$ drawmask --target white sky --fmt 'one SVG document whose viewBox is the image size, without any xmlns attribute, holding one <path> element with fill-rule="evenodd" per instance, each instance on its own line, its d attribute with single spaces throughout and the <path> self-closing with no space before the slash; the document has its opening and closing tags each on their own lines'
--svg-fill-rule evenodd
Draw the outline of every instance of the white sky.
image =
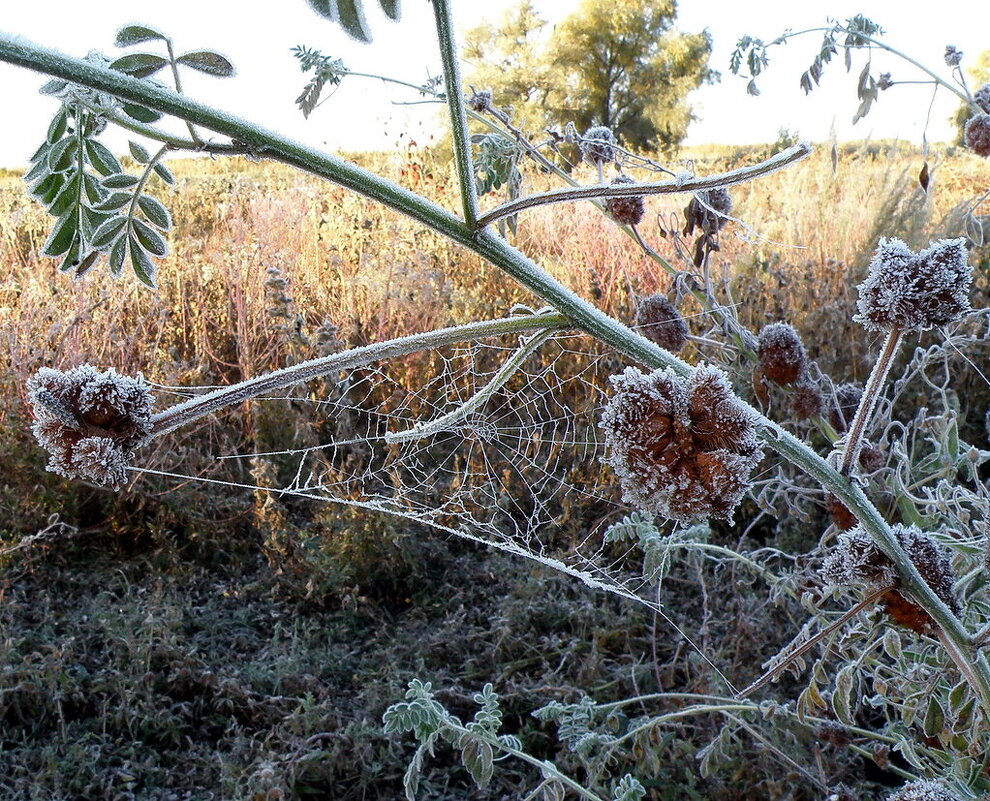
<svg viewBox="0 0 990 801">
<path fill-rule="evenodd" d="M 418 96 L 364 79 L 351 78 L 305 122 L 292 102 L 306 81 L 289 49 L 301 43 L 343 58 L 349 69 L 386 74 L 417 83 L 439 70 L 431 8 L 426 0 L 404 0 L 401 23 L 387 21 L 373 0 L 366 0 L 375 41 L 370 47 L 351 42 L 338 28 L 314 15 L 303 0 L 280 0 L 277 13 L 251 15 L 248 4 L 194 0 L 171 0 L 168 4 L 146 0 L 99 0 L 98 4 L 65 0 L 1 0 L 0 28 L 57 50 L 81 56 L 93 48 L 112 55 L 115 30 L 126 22 L 149 22 L 172 36 L 179 51 L 211 47 L 229 56 L 239 71 L 233 79 L 217 80 L 187 71 L 185 90 L 191 95 L 308 143 L 334 150 L 390 148 L 407 136 L 424 143 L 441 125 L 435 106 L 396 107 L 390 101 L 418 100 Z M 884 26 L 889 43 L 947 77 L 941 54 L 950 42 L 971 58 L 990 46 L 990 4 L 976 0 L 941 0 L 936 9 L 903 0 L 836 0 L 828 3 L 786 4 L 779 0 L 680 0 L 677 26 L 686 32 L 708 28 L 715 40 L 711 66 L 723 74 L 722 83 L 701 89 L 690 97 L 701 120 L 690 128 L 687 144 L 775 141 L 779 129 L 786 128 L 814 141 L 826 140 L 833 128 L 839 139 L 894 137 L 920 142 L 931 97 L 931 87 L 899 86 L 881 95 L 871 114 L 854 128 L 849 124 L 856 109 L 855 80 L 863 61 L 860 53 L 849 76 L 838 58 L 827 69 L 820 88 L 806 98 L 798 86 L 799 75 L 811 63 L 821 37 L 814 33 L 774 49 L 770 71 L 760 80 L 761 98 L 747 97 L 744 82 L 728 72 L 728 58 L 738 38 L 745 32 L 770 41 L 788 27 L 796 30 L 824 24 L 828 14 L 841 19 L 862 12 Z M 36 95 L 43 78 L 19 68 L 0 64 L 0 88 L 6 120 L 0 128 L 0 166 L 21 167 L 42 140 L 54 101 Z M 461 31 L 486 18 L 495 19 L 516 0 L 454 0 L 455 19 Z M 955 98 L 940 91 L 931 113 L 928 135 L 930 141 L 947 140 L 953 135 L 946 120 L 958 104 Z M 906 63 L 877 55 L 873 72 L 892 71 L 894 79 L 916 79 L 920 74 Z M 577 8 L 578 0 L 536 0 L 535 5 L 553 23 Z M 109 141 L 114 150 L 123 148 L 123 138 Z"/>
</svg>

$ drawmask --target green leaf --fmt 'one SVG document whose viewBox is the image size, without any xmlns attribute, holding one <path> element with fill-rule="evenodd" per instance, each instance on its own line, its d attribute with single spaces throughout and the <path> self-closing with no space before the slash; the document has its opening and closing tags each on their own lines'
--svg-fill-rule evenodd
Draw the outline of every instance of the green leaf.
<svg viewBox="0 0 990 801">
<path fill-rule="evenodd" d="M 52 120 L 49 126 L 46 139 L 48 143 L 53 144 L 57 142 L 65 134 L 68 123 L 68 114 L 67 110 L 63 105 Z"/>
<path fill-rule="evenodd" d="M 168 252 L 168 247 L 166 241 L 159 233 L 146 223 L 141 220 L 136 219 L 132 219 L 132 225 L 134 233 L 142 247 L 154 255 L 160 257 L 166 256 Z"/>
<path fill-rule="evenodd" d="M 153 169 L 156 174 L 166 183 L 174 186 L 175 180 L 174 176 L 169 169 L 160 163 L 156 163 Z"/>
<path fill-rule="evenodd" d="M 147 41 L 152 41 L 157 40 L 168 41 L 168 37 L 162 32 L 151 26 L 145 25 L 133 24 L 125 26 L 118 30 L 114 44 L 118 47 L 126 47 Z"/>
<path fill-rule="evenodd" d="M 358 41 L 365 43 L 371 42 L 371 35 L 366 21 L 362 4 L 362 0 L 308 0 L 310 6 L 320 15 L 340 25 L 348 35 Z"/>
<path fill-rule="evenodd" d="M 138 177 L 121 172 L 116 172 L 102 179 L 102 186 L 108 189 L 123 189 L 130 188 L 137 185 L 139 181 Z"/>
<path fill-rule="evenodd" d="M 122 275 L 123 269 L 123 264 L 126 256 L 127 246 L 127 241 L 126 237 L 121 237 L 115 242 L 110 251 L 108 258 L 108 267 L 110 272 L 113 277 L 118 278 Z"/>
<path fill-rule="evenodd" d="M 95 230 L 90 240 L 90 245 L 99 250 L 105 250 L 115 243 L 123 230 L 127 222 L 127 218 L 123 216 L 118 216 L 107 220 Z"/>
<path fill-rule="evenodd" d="M 400 4 L 399 0 L 379 0 L 379 4 L 386 15 L 394 21 L 398 21 L 400 18 Z"/>
<path fill-rule="evenodd" d="M 233 65 L 228 59 L 216 52 L 203 50 L 185 53 L 176 59 L 178 63 L 216 77 L 231 77 L 236 73 Z"/>
<path fill-rule="evenodd" d="M 47 162 L 49 169 L 53 172 L 60 172 L 68 170 L 72 165 L 79 146 L 78 140 L 74 137 L 63 139 L 54 145 L 49 152 L 47 158 Z"/>
<path fill-rule="evenodd" d="M 163 231 L 168 231 L 172 226 L 172 220 L 170 214 L 165 206 L 155 198 L 147 195 L 141 195 L 137 202 L 140 209 L 152 224 Z"/>
<path fill-rule="evenodd" d="M 123 103 L 121 107 L 125 114 L 134 119 L 144 123 L 154 123 L 161 119 L 163 115 L 156 111 L 141 105 L 130 103 Z"/>
<path fill-rule="evenodd" d="M 90 204 L 98 204 L 108 197 L 109 193 L 101 184 L 98 178 L 94 175 L 88 172 L 82 173 L 83 183 L 86 198 Z"/>
<path fill-rule="evenodd" d="M 51 257 L 61 256 L 69 250 L 78 232 L 78 220 L 76 214 L 71 212 L 62 216 L 54 225 L 41 251 L 43 255 Z"/>
<path fill-rule="evenodd" d="M 32 195 L 40 202 L 46 206 L 50 205 L 54 200 L 62 186 L 65 179 L 63 175 L 55 173 L 50 173 L 46 178 L 39 182 L 30 190 Z"/>
<path fill-rule="evenodd" d="M 853 690 L 856 666 L 848 665 L 837 673 L 835 681 L 835 687 L 831 699 L 833 709 L 839 721 L 847 725 L 853 725 L 854 721 L 850 704 L 850 698 Z"/>
<path fill-rule="evenodd" d="M 131 155 L 136 161 L 142 164 L 147 164 L 151 159 L 149 152 L 141 145 L 133 141 L 129 141 L 128 144 Z"/>
<path fill-rule="evenodd" d="M 924 719 L 923 730 L 927 737 L 936 737 L 944 729 L 945 717 L 944 712 L 935 694 L 930 696 L 928 705 Z"/>
<path fill-rule="evenodd" d="M 50 177 L 52 174 L 48 167 L 47 161 L 43 159 L 37 163 L 29 170 L 24 174 L 23 179 L 29 187 L 36 181 L 43 177 L 41 176 Z"/>
<path fill-rule="evenodd" d="M 97 171 L 106 176 L 116 173 L 122 172 L 122 168 L 119 162 L 113 154 L 103 145 L 99 142 L 94 140 L 87 140 L 85 145 L 87 157 Z"/>
<path fill-rule="evenodd" d="M 486 742 L 478 738 L 468 735 L 464 735 L 459 744 L 461 748 L 461 761 L 470 774 L 476 785 L 482 790 L 490 782 L 493 772 L 493 754 L 491 746 Z"/>
<path fill-rule="evenodd" d="M 59 266 L 59 271 L 64 273 L 73 271 L 77 269 L 81 263 L 80 257 L 81 249 L 81 240 L 77 233 L 73 238 L 62 262 Z"/>
<path fill-rule="evenodd" d="M 136 78 L 145 78 L 153 75 L 169 64 L 168 60 L 158 55 L 147 53 L 133 53 L 118 58 L 109 65 L 111 69 L 122 72 Z"/>
<path fill-rule="evenodd" d="M 98 204 L 94 205 L 93 208 L 98 211 L 113 211 L 121 208 L 125 205 L 130 202 L 132 198 L 131 194 L 124 192 L 114 192 L 104 200 Z"/>
<path fill-rule="evenodd" d="M 85 241 L 89 241 L 92 237 L 95 231 L 103 225 L 106 221 L 111 219 L 116 216 L 112 213 L 103 212 L 91 209 L 84 206 L 81 211 L 81 233 Z"/>
<path fill-rule="evenodd" d="M 146 251 L 143 250 L 134 235 L 127 238 L 132 268 L 139 280 L 150 288 L 154 289 L 157 288 L 155 280 L 157 272 L 157 267 Z"/>
<path fill-rule="evenodd" d="M 75 173 L 65 184 L 51 204 L 47 209 L 49 214 L 55 217 L 60 217 L 71 209 L 78 205 L 79 197 L 79 174 Z"/>
</svg>

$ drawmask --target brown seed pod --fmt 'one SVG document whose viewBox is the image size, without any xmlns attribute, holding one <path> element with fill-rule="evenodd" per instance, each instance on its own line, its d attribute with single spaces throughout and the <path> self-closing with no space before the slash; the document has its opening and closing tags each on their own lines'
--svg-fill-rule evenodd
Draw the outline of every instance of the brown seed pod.
<svg viewBox="0 0 990 801">
<path fill-rule="evenodd" d="M 899 239 L 881 239 L 871 262 L 867 278 L 859 287 L 858 314 L 853 318 L 870 330 L 885 332 L 897 327 L 904 330 L 923 329 L 944 325 L 958 319 L 971 310 L 968 298 L 972 277 L 972 267 L 968 264 L 964 237 L 933 242 L 928 249 L 915 254 Z"/>
<path fill-rule="evenodd" d="M 696 226 L 706 234 L 712 235 L 718 232 L 728 221 L 727 215 L 732 211 L 732 202 L 728 190 L 721 188 L 704 190 L 695 194 L 684 211 L 685 217 L 685 225 L 683 232 L 685 236 L 690 236 Z"/>
<path fill-rule="evenodd" d="M 796 420 L 802 420 L 821 414 L 824 404 L 824 400 L 818 388 L 810 384 L 800 384 L 795 386 L 791 399 L 791 408 Z"/>
<path fill-rule="evenodd" d="M 579 148 L 585 161 L 596 166 L 614 162 L 617 154 L 615 136 L 610 128 L 603 126 L 596 126 L 587 130 L 579 143 Z"/>
<path fill-rule="evenodd" d="M 807 359 L 805 349 L 795 329 L 787 323 L 780 322 L 763 326 L 758 337 L 758 359 L 765 375 L 776 383 L 781 385 L 795 383 L 804 372 Z"/>
<path fill-rule="evenodd" d="M 32 429 L 38 442 L 50 453 L 47 469 L 67 477 L 88 479 L 103 485 L 118 487 L 125 483 L 127 463 L 136 449 L 147 442 L 151 431 L 152 395 L 142 376 L 131 378 L 112 371 L 99 372 L 88 364 L 64 372 L 44 367 L 28 381 L 28 399 L 33 409 L 35 420 Z"/>
<path fill-rule="evenodd" d="M 964 141 L 967 147 L 979 156 L 984 157 L 990 156 L 990 113 L 976 114 L 966 122 L 964 129 Z"/>
<path fill-rule="evenodd" d="M 635 315 L 635 323 L 641 334 L 669 352 L 676 353 L 686 344 L 689 331 L 686 322 L 666 296 L 659 294 L 653 294 L 637 299 Z"/>
<path fill-rule="evenodd" d="M 714 367 L 700 366 L 687 379 L 667 368 L 645 375 L 632 366 L 611 379 L 615 393 L 604 410 L 600 423 L 609 453 L 604 461 L 611 466 L 619 479 L 625 499 L 645 511 L 684 522 L 710 518 L 731 519 L 733 511 L 750 485 L 749 475 L 762 456 L 756 436 L 759 415 L 736 397 L 724 373 Z"/>
<path fill-rule="evenodd" d="M 611 217 L 621 224 L 628 225 L 636 225 L 641 221 L 645 213 L 645 204 L 642 196 L 623 196 L 606 198 L 605 205 L 606 210 Z M 625 185 L 632 184 L 636 182 L 627 176 L 621 175 L 613 179 L 612 185 Z"/>
<path fill-rule="evenodd" d="M 959 797 L 946 790 L 944 786 L 933 780 L 918 780 L 904 785 L 888 797 L 886 801 L 962 801 Z"/>
</svg>

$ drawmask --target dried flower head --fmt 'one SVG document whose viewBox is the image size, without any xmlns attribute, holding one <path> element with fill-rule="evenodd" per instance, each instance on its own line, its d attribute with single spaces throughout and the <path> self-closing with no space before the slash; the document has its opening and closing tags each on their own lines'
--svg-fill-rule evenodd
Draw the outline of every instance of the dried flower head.
<svg viewBox="0 0 990 801">
<path fill-rule="evenodd" d="M 611 129 L 604 126 L 597 126 L 587 130 L 579 143 L 579 147 L 584 160 L 595 166 L 602 165 L 615 161 L 616 155 L 616 139 Z"/>
<path fill-rule="evenodd" d="M 964 129 L 964 141 L 967 147 L 979 156 L 984 157 L 990 156 L 990 113 L 973 115 L 966 123 Z"/>
<path fill-rule="evenodd" d="M 961 62 L 963 54 L 963 51 L 958 50 L 955 46 L 950 44 L 946 46 L 944 57 L 945 62 L 947 66 L 952 67 L 958 66 Z"/>
<path fill-rule="evenodd" d="M 877 83 L 877 88 L 882 91 L 886 91 L 894 85 L 890 72 L 880 73 Z"/>
<path fill-rule="evenodd" d="M 984 83 L 974 94 L 974 100 L 979 107 L 986 113 L 990 114 L 990 83 Z"/>
<path fill-rule="evenodd" d="M 787 323 L 780 322 L 763 326 L 758 337 L 758 359 L 765 375 L 777 384 L 793 384 L 803 374 L 806 364 L 806 354 L 805 349 L 795 329 Z"/>
<path fill-rule="evenodd" d="M 904 785 L 897 791 L 889 796 L 887 801 L 961 801 L 958 796 L 951 793 L 940 784 L 931 780 L 918 780 Z"/>
<path fill-rule="evenodd" d="M 618 222 L 627 225 L 636 225 L 641 221 L 645 213 L 644 200 L 642 196 L 623 196 L 606 198 L 605 207 L 610 216 Z M 613 179 L 612 185 L 634 184 L 635 181 L 627 176 L 621 175 Z"/>
<path fill-rule="evenodd" d="M 686 344 L 689 331 L 686 322 L 666 296 L 659 294 L 653 294 L 638 299 L 636 304 L 635 323 L 641 334 L 669 352 L 676 353 Z"/>
<path fill-rule="evenodd" d="M 824 405 L 824 400 L 821 393 L 817 387 L 811 384 L 800 384 L 795 386 L 791 399 L 791 409 L 796 419 L 803 420 L 820 414 Z"/>
<path fill-rule="evenodd" d="M 881 239 L 870 265 L 867 278 L 859 287 L 858 314 L 854 319 L 873 331 L 889 331 L 895 327 L 903 329 L 925 329 L 946 324 L 958 319 L 971 310 L 968 298 L 972 277 L 972 267 L 968 264 L 964 238 L 935 241 L 925 250 L 915 254 L 899 239 Z"/>
<path fill-rule="evenodd" d="M 837 747 L 843 747 L 849 743 L 849 734 L 845 726 L 840 723 L 833 721 L 826 721 L 818 725 L 815 731 L 815 736 L 819 741 L 833 745 Z"/>
<path fill-rule="evenodd" d="M 838 433 L 844 433 L 852 422 L 862 397 L 863 387 L 857 382 L 848 382 L 838 385 L 834 389 L 828 414 L 829 422 Z"/>
<path fill-rule="evenodd" d="M 872 473 L 884 466 L 886 461 L 884 451 L 880 448 L 865 440 L 859 453 L 859 465 L 864 473 Z"/>
<path fill-rule="evenodd" d="M 118 487 L 126 483 L 126 467 L 135 450 L 148 441 L 151 430 L 152 394 L 142 377 L 133 378 L 121 375 L 112 370 L 100 372 L 88 364 L 65 371 L 43 368 L 28 381 L 28 399 L 33 408 L 35 421 L 32 429 L 38 441 L 49 453 L 48 469 L 69 478 L 85 478 L 107 486 Z"/>
<path fill-rule="evenodd" d="M 825 506 L 828 513 L 833 522 L 840 531 L 848 531 L 856 527 L 859 523 L 858 519 L 854 515 L 837 496 L 832 493 L 826 492 L 824 500 Z"/>
<path fill-rule="evenodd" d="M 611 379 L 615 392 L 602 414 L 601 423 L 609 453 L 605 461 L 613 468 L 622 486 L 624 498 L 646 512 L 687 522 L 707 518 L 731 519 L 732 513 L 749 487 L 749 475 L 762 456 L 757 440 L 758 414 L 736 397 L 724 373 L 713 366 L 699 366 L 686 379 L 668 368 L 645 375 L 632 366 Z"/>
<path fill-rule="evenodd" d="M 732 209 L 732 202 L 728 190 L 721 188 L 716 188 L 695 193 L 685 210 L 685 226 L 683 232 L 685 236 L 690 236 L 696 226 L 706 234 L 712 235 L 718 232 L 728 220 L 728 216 Z"/>
<path fill-rule="evenodd" d="M 492 108 L 492 101 L 493 95 L 491 90 L 479 90 L 473 92 L 468 101 L 468 107 L 475 112 L 481 113 Z"/>
</svg>

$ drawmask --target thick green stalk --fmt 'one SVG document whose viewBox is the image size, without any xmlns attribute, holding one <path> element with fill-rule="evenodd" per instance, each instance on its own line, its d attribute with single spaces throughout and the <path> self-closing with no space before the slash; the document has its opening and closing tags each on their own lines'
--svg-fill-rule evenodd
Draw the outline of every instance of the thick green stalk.
<svg viewBox="0 0 990 801">
<path fill-rule="evenodd" d="M 682 375 L 689 375 L 694 369 L 579 297 L 490 230 L 478 231 L 433 202 L 344 160 L 293 141 L 250 122 L 203 105 L 167 89 L 41 47 L 5 33 L 0 33 L 0 60 L 98 89 L 128 101 L 139 103 L 247 144 L 256 155 L 275 159 L 341 185 L 399 211 L 487 259 L 566 316 L 581 329 L 630 358 L 654 368 L 668 367 Z M 982 655 L 972 657 L 971 638 L 953 614 L 924 581 L 878 511 L 858 487 L 847 480 L 815 452 L 784 429 L 761 415 L 762 436 L 770 447 L 801 468 L 839 498 L 853 512 L 884 553 L 891 558 L 909 595 L 931 615 L 955 648 L 954 659 L 967 661 L 963 673 L 973 677 L 984 710 L 990 716 L 990 667 Z"/>
<path fill-rule="evenodd" d="M 472 163 L 471 146 L 468 132 L 465 108 L 449 0 L 432 0 L 444 74 L 444 83 L 451 124 L 451 129 L 465 222 L 471 227 L 475 227 L 479 211 Z"/>
</svg>

